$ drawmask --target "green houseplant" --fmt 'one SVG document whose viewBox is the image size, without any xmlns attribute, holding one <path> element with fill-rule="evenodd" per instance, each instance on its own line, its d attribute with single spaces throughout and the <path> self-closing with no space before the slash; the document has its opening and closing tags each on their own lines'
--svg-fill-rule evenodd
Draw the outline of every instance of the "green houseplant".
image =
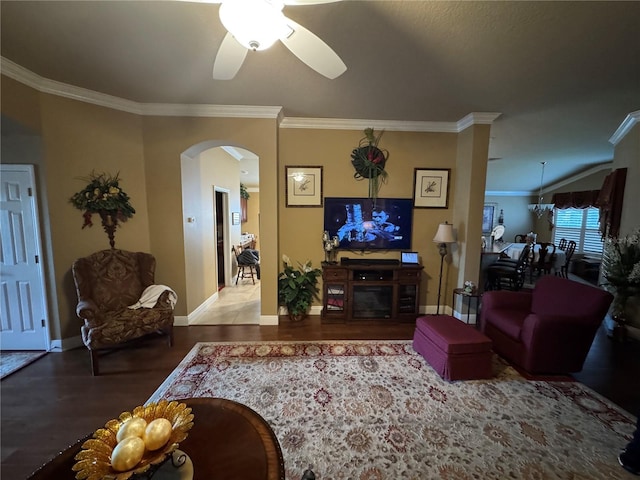
<svg viewBox="0 0 640 480">
<path fill-rule="evenodd" d="M 240 183 L 240 194 L 241 198 L 245 199 L 245 200 L 250 198 L 250 194 L 249 194 L 246 186 L 242 183 Z"/>
<path fill-rule="evenodd" d="M 318 298 L 319 289 L 317 285 L 321 270 L 311 266 L 311 261 L 307 261 L 304 265 L 298 262 L 298 268 L 294 268 L 288 256 L 283 255 L 284 270 L 278 274 L 278 292 L 279 304 L 286 307 L 288 311 L 289 317 L 292 321 L 299 321 L 306 317 L 310 308 L 314 298 Z"/>
<path fill-rule="evenodd" d="M 640 296 L 640 228 L 636 228 L 632 234 L 619 238 L 607 238 L 604 247 L 604 277 L 608 282 L 604 285 L 611 288 L 614 295 L 614 301 L 612 305 L 612 316 L 617 323 L 622 325 L 635 323 L 631 317 L 628 306 L 629 300 Z"/>
</svg>

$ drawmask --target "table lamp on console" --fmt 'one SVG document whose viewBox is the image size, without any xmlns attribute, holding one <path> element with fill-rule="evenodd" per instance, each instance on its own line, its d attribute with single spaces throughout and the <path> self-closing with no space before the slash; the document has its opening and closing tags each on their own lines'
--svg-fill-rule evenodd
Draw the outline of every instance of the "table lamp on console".
<svg viewBox="0 0 640 480">
<path fill-rule="evenodd" d="M 433 240 L 433 242 L 439 244 L 439 253 L 441 257 L 439 281 L 438 295 L 436 315 L 439 315 L 439 310 L 441 294 L 442 275 L 444 258 L 447 254 L 447 243 L 455 243 L 452 224 L 448 224 L 446 221 L 440 224 Z"/>
</svg>

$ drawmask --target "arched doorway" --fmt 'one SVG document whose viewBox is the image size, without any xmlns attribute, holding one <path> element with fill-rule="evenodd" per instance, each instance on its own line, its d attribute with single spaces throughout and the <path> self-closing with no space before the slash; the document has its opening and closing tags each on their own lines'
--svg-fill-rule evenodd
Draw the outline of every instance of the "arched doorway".
<svg viewBox="0 0 640 480">
<path fill-rule="evenodd" d="M 240 216 L 240 184 L 246 175 L 241 172 L 251 168 L 255 176 L 253 187 L 257 189 L 258 173 L 258 156 L 236 145 L 232 146 L 218 141 L 206 141 L 191 147 L 181 154 L 182 193 L 183 223 L 187 307 L 189 322 L 215 303 L 222 285 L 231 285 L 235 272 L 231 246 L 240 244 L 244 224 L 237 220 Z M 259 311 L 254 323 L 259 323 Z M 254 227 L 259 229 L 259 224 L 256 220 Z"/>
</svg>

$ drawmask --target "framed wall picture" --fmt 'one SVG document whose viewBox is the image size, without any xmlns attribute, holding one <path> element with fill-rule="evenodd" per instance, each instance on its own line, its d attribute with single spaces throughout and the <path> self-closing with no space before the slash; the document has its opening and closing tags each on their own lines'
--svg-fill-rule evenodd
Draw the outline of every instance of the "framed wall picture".
<svg viewBox="0 0 640 480">
<path fill-rule="evenodd" d="M 493 230 L 495 214 L 496 210 L 496 204 L 485 204 L 483 208 L 482 227 L 482 232 L 490 234 Z"/>
<path fill-rule="evenodd" d="M 320 207 L 323 205 L 322 184 L 322 166 L 285 166 L 286 180 L 285 186 L 286 194 L 286 207 Z"/>
<path fill-rule="evenodd" d="M 236 225 L 240 224 L 240 212 L 232 212 L 232 225 Z"/>
<path fill-rule="evenodd" d="M 422 169 L 416 168 L 414 176 L 414 208 L 448 208 L 448 193 L 451 169 Z"/>
</svg>

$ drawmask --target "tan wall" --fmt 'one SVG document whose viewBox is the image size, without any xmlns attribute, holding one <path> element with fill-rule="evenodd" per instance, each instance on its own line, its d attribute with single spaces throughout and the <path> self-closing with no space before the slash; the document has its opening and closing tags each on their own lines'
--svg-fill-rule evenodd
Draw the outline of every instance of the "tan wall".
<svg viewBox="0 0 640 480">
<path fill-rule="evenodd" d="M 242 232 L 246 232 L 251 233 L 257 236 L 256 250 L 260 250 L 259 220 L 260 214 L 260 191 L 249 191 L 250 198 L 247 201 L 247 221 L 242 224 Z"/>
<path fill-rule="evenodd" d="M 41 129 L 40 98 L 41 94 L 35 90 L 23 84 L 0 74 L 0 90 L 2 97 L 1 107 L 3 115 L 9 117 L 19 124 L 35 133 L 40 133 Z"/>
<path fill-rule="evenodd" d="M 261 190 L 262 197 L 273 205 L 261 217 L 266 226 L 261 229 L 261 238 L 277 245 L 277 205 L 276 160 L 277 125 L 275 119 L 234 119 L 142 117 L 52 95 L 38 94 L 18 83 L 2 77 L 2 113 L 23 125 L 37 128 L 41 124 L 43 152 L 42 168 L 45 199 L 41 212 L 50 222 L 51 265 L 48 271 L 47 289 L 54 309 L 50 314 L 52 337 L 65 339 L 78 336 L 80 323 L 75 314 L 76 295 L 70 272 L 71 264 L 76 258 L 109 246 L 107 237 L 98 224 L 82 230 L 82 214 L 68 202 L 70 196 L 85 186 L 78 178 L 88 175 L 93 170 L 99 172 L 120 173 L 122 187 L 130 196 L 137 213 L 116 231 L 116 248 L 150 251 L 158 259 L 156 282 L 173 286 L 179 297 L 175 315 L 187 315 L 180 162 L 181 154 L 190 148 L 208 140 L 218 139 L 221 144 L 241 146 L 260 155 L 260 171 L 265 183 Z M 277 284 L 262 284 L 262 312 L 266 315 L 277 315 Z M 276 249 L 269 255 L 263 255 L 262 266 L 266 276 L 276 279 L 278 266 Z"/>
<path fill-rule="evenodd" d="M 82 213 L 69 203 L 69 198 L 76 192 L 85 187 L 87 182 L 78 177 L 85 177 L 93 171 L 120 175 L 122 189 L 129 195 L 136 214 L 116 230 L 115 239 L 116 248 L 135 251 L 149 251 L 149 230 L 143 148 L 141 140 L 140 117 L 130 114 L 50 95 L 41 95 L 42 129 L 46 175 L 48 212 L 50 221 L 53 253 L 54 277 L 60 323 L 60 336 L 65 338 L 77 335 L 80 323 L 75 314 L 76 296 L 70 268 L 75 259 L 109 247 L 108 239 L 97 217 L 93 217 L 94 227 L 82 229 L 83 220 Z"/>
<path fill-rule="evenodd" d="M 451 246 L 453 266 L 458 267 L 447 272 L 447 279 L 445 293 L 445 304 L 450 304 L 452 288 L 461 287 L 467 279 L 479 285 L 480 277 L 481 255 L 482 213 L 484 202 L 490 129 L 490 125 L 476 125 L 466 129 L 458 135 L 458 147 L 456 159 L 456 167 L 453 173 L 455 184 L 453 203 L 454 212 L 453 219 L 454 228 L 457 232 L 457 242 Z"/>
<path fill-rule="evenodd" d="M 286 207 L 285 190 L 285 166 L 311 165 L 323 165 L 323 197 L 366 197 L 368 193 L 368 182 L 353 179 L 354 170 L 350 160 L 350 154 L 363 136 L 362 131 L 282 129 L 280 133 L 280 152 L 279 175 L 281 179 L 279 206 L 281 211 L 279 232 L 281 253 L 286 254 L 294 261 L 312 260 L 314 266 L 319 266 L 324 257 L 321 238 L 323 229 L 323 209 L 319 207 Z M 420 305 L 436 305 L 437 297 L 440 258 L 437 245 L 432 242 L 439 223 L 446 221 L 452 222 L 454 201 L 457 187 L 456 172 L 457 135 L 444 133 L 387 132 L 383 136 L 379 146 L 391 152 L 386 167 L 389 181 L 380 188 L 379 197 L 413 198 L 414 168 L 452 168 L 452 178 L 449 194 L 449 209 L 414 209 L 413 216 L 412 249 L 418 252 L 425 268 L 422 281 Z M 383 252 L 365 252 L 365 256 L 372 258 L 400 258 L 397 251 Z M 362 254 L 358 252 L 339 251 L 338 256 L 357 257 Z M 443 293 L 443 304 L 448 303 Z"/>
<path fill-rule="evenodd" d="M 271 207 L 262 212 L 260 229 L 262 239 L 272 245 L 277 245 L 278 212 L 276 208 L 277 200 L 277 123 L 275 119 L 245 119 L 170 117 L 143 117 L 143 139 L 145 151 L 151 246 L 151 250 L 158 260 L 157 280 L 170 279 L 179 298 L 186 299 L 186 285 L 183 228 L 182 202 L 181 155 L 186 152 L 192 157 L 211 147 L 212 141 L 218 145 L 228 145 L 242 147 L 258 155 L 260 159 L 261 199 Z M 277 315 L 277 249 L 261 253 L 261 266 L 265 278 L 274 278 L 273 282 L 261 282 L 261 315 Z M 189 313 L 186 302 L 176 304 L 176 315 L 185 315 Z M 238 196 L 237 205 L 232 205 L 232 211 L 240 211 Z"/>
<path fill-rule="evenodd" d="M 220 148 L 210 148 L 193 158 L 182 156 L 182 186 L 184 242 L 185 269 L 186 273 L 187 312 L 191 312 L 217 292 L 218 284 L 217 246 L 214 203 L 214 189 L 219 188 L 225 191 L 228 199 L 226 217 L 230 219 L 230 212 L 237 211 L 239 204 L 239 162 Z M 236 244 L 240 236 L 240 225 L 232 225 L 229 219 L 229 251 L 232 244 Z"/>
<path fill-rule="evenodd" d="M 202 251 L 202 257 L 207 265 L 194 273 L 185 259 L 185 249 L 194 241 L 201 246 L 207 241 L 203 233 L 199 242 L 185 235 L 186 216 L 183 209 L 183 183 L 182 157 L 195 158 L 212 147 L 223 145 L 243 147 L 260 157 L 260 192 L 251 194 L 258 202 L 260 247 L 263 278 L 261 285 L 261 313 L 266 319 L 277 316 L 277 275 L 281 268 L 281 255 L 285 253 L 295 260 L 312 260 L 317 267 L 324 258 L 321 243 L 323 208 L 285 208 L 284 171 L 286 165 L 323 165 L 324 196 L 368 196 L 368 182 L 354 180 L 350 154 L 364 134 L 360 131 L 279 129 L 276 119 L 258 119 L 139 116 L 45 94 L 31 95 L 31 90 L 3 78 L 2 113 L 20 118 L 26 114 L 13 99 L 23 97 L 26 109 L 40 108 L 47 196 L 46 202 L 51 222 L 52 279 L 49 289 L 58 305 L 60 338 L 77 337 L 79 323 L 74 314 L 76 300 L 70 273 L 70 265 L 75 258 L 108 247 L 107 238 L 99 226 L 81 230 L 82 215 L 68 203 L 69 197 L 85 185 L 76 178 L 94 170 L 120 174 L 124 190 L 130 195 L 137 214 L 116 231 L 116 247 L 125 249 L 151 251 L 157 260 L 156 282 L 172 286 L 178 295 L 177 316 L 186 315 L 213 290 L 214 253 Z M 437 246 L 431 241 L 440 222 L 459 222 L 459 249 L 465 250 L 465 236 L 480 237 L 479 220 L 467 213 L 471 205 L 482 206 L 489 126 L 475 126 L 460 135 L 448 133 L 385 132 L 380 146 L 391 152 L 387 167 L 389 181 L 381 187 L 380 197 L 413 198 L 414 168 L 452 168 L 448 209 L 415 209 L 412 242 L 425 267 L 420 305 L 435 305 L 440 259 Z M 442 304 L 450 304 L 450 289 L 458 284 L 458 271 L 468 272 L 463 255 L 459 255 L 445 278 Z M 202 205 L 208 204 L 212 179 L 198 186 Z M 202 282 L 203 288 L 192 298 L 187 298 L 187 276 L 190 282 Z M 234 193 L 230 205 L 231 212 L 240 210 Z M 25 122 L 34 125 L 39 123 L 34 115 L 26 115 Z M 381 257 L 398 258 L 398 252 L 374 254 Z M 258 213 L 250 202 L 249 217 Z M 209 215 L 201 205 L 199 215 Z M 198 176 L 207 168 L 201 163 Z"/>
<path fill-rule="evenodd" d="M 215 293 L 218 288 L 217 244 L 215 235 L 214 187 L 228 191 L 226 216 L 229 220 L 228 225 L 230 244 L 227 249 L 238 243 L 241 235 L 241 224 L 233 225 L 231 221 L 231 212 L 240 212 L 240 172 L 238 160 L 232 157 L 219 147 L 204 152 L 199 156 L 202 167 L 202 187 L 201 198 L 203 227 L 202 236 L 202 250 L 204 254 L 201 262 L 205 269 L 203 273 L 203 298 L 196 302 L 195 307 Z"/>
</svg>

